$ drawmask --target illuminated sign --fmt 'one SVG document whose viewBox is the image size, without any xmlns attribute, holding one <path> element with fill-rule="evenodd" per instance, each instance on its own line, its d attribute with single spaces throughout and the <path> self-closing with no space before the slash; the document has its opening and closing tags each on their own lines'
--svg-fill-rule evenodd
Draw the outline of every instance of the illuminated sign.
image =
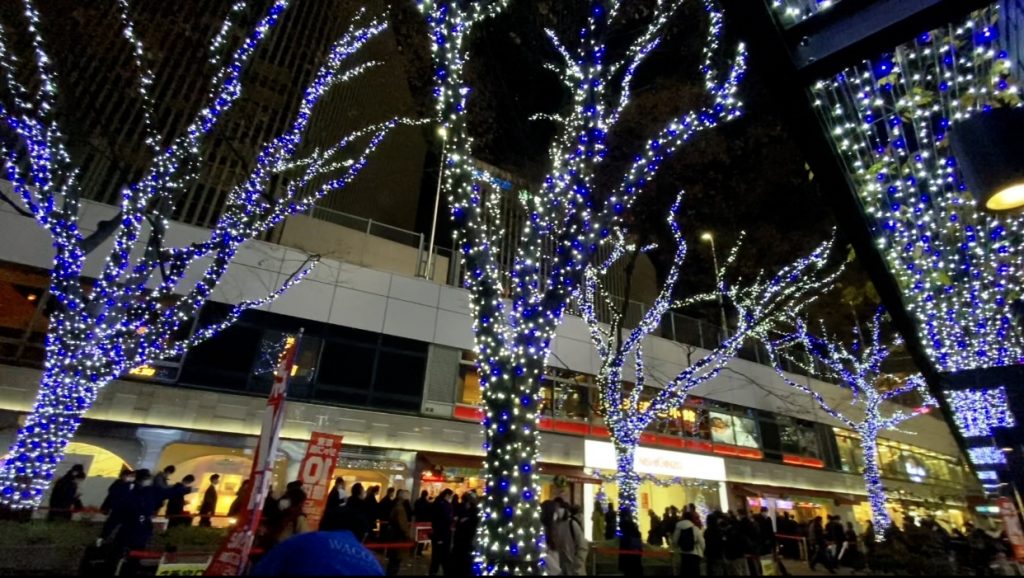
<svg viewBox="0 0 1024 578">
<path fill-rule="evenodd" d="M 716 481 L 726 481 L 725 462 L 723 458 L 642 447 L 637 447 L 635 457 L 635 468 L 637 473 L 642 473 Z M 617 470 L 614 447 L 611 443 L 587 439 L 585 443 L 585 451 L 584 466 L 588 468 L 613 471 Z"/>
<path fill-rule="evenodd" d="M 153 377 L 157 372 L 156 368 L 147 365 L 143 365 L 132 369 L 129 372 L 130 375 L 145 377 Z"/>
<path fill-rule="evenodd" d="M 776 500 L 776 508 L 783 510 L 794 510 L 794 502 L 790 501 L 782 500 Z"/>
</svg>

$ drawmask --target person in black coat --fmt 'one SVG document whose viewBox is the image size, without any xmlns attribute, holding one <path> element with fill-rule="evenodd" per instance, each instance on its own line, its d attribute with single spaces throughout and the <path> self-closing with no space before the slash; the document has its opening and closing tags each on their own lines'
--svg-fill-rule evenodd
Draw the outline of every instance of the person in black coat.
<svg viewBox="0 0 1024 578">
<path fill-rule="evenodd" d="M 199 510 L 200 518 L 199 526 L 204 527 L 212 527 L 211 517 L 216 514 L 216 508 L 218 500 L 218 494 L 215 487 L 219 484 L 220 477 L 219 474 L 213 474 L 210 478 L 210 484 L 205 493 Z"/>
<path fill-rule="evenodd" d="M 473 576 L 473 549 L 480 517 L 476 494 L 468 491 L 463 497 L 461 510 L 455 524 L 454 536 L 452 542 L 451 566 L 454 570 L 454 574 L 460 576 Z M 448 569 L 446 567 L 445 572 L 447 576 Z"/>
<path fill-rule="evenodd" d="M 192 518 L 184 513 L 185 497 L 195 489 L 190 486 L 194 481 L 194 476 L 187 475 L 180 481 L 167 490 L 167 502 L 166 515 L 168 519 L 168 529 L 176 527 L 189 526 L 191 525 Z"/>
<path fill-rule="evenodd" d="M 79 485 L 85 478 L 84 467 L 80 464 L 76 464 L 56 482 L 51 492 L 49 503 L 48 520 L 72 520 L 73 510 L 81 508 L 78 492 Z"/>
<path fill-rule="evenodd" d="M 348 498 L 345 481 L 342 477 L 337 477 L 333 486 L 328 496 L 325 508 L 325 511 L 335 510 L 342 507 L 346 502 Z"/>
<path fill-rule="evenodd" d="M 604 539 L 609 540 L 614 539 L 616 535 L 618 527 L 617 516 L 617 511 L 613 503 L 609 501 L 607 513 L 605 513 L 605 519 L 606 523 L 605 528 L 605 534 Z"/>
<path fill-rule="evenodd" d="M 428 498 L 429 494 L 427 490 L 423 490 L 421 493 L 420 498 L 416 500 L 413 510 L 414 518 L 417 523 L 427 523 L 431 521 L 430 510 L 431 512 L 431 503 Z"/>
<path fill-rule="evenodd" d="M 124 500 L 125 496 L 130 492 L 134 485 L 135 481 L 135 473 L 127 469 L 123 469 L 118 479 L 111 483 L 106 496 L 100 507 L 101 513 L 109 515 L 116 505 Z"/>
<path fill-rule="evenodd" d="M 765 556 L 774 554 L 776 542 L 775 532 L 775 528 L 766 508 L 762 508 L 759 514 L 755 516 L 755 520 L 758 526 L 760 539 L 758 555 Z"/>
<path fill-rule="evenodd" d="M 621 529 L 619 563 L 619 569 L 627 576 L 643 576 L 642 556 L 638 552 L 643 550 L 643 539 L 639 527 L 633 519 L 633 513 L 629 510 L 624 510 L 619 522 Z"/>
<path fill-rule="evenodd" d="M 349 529 L 359 541 L 363 541 L 369 531 L 370 521 L 366 515 L 364 489 L 361 483 L 355 483 L 351 489 L 351 496 L 341 505 L 332 509 L 326 509 L 319 527 L 319 531 L 334 531 L 344 529 Z"/>
<path fill-rule="evenodd" d="M 450 489 L 445 489 L 434 502 L 432 509 L 431 561 L 429 571 L 429 576 L 436 576 L 438 569 L 442 570 L 445 576 L 454 575 L 450 560 L 451 550 L 452 527 L 454 519 L 453 502 L 454 492 Z"/>
</svg>

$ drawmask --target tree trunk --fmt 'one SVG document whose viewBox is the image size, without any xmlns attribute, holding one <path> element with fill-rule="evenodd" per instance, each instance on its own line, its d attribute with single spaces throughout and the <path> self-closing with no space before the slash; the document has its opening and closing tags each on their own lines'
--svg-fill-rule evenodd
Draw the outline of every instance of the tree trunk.
<svg viewBox="0 0 1024 578">
<path fill-rule="evenodd" d="M 616 479 L 618 490 L 619 512 L 618 518 L 621 527 L 621 522 L 628 515 L 635 523 L 638 519 L 638 499 L 637 495 L 640 484 L 640 477 L 635 470 L 635 455 L 637 443 L 630 440 L 619 441 L 616 437 L 615 446 L 617 466 Z"/>
<path fill-rule="evenodd" d="M 46 490 L 52 482 L 55 468 L 63 460 L 67 445 L 78 429 L 82 417 L 91 406 L 99 389 L 107 382 L 97 375 L 88 363 L 82 362 L 59 365 L 53 362 L 53 353 L 48 355 L 48 368 L 43 374 L 33 411 L 28 414 L 25 425 L 20 428 L 6 460 L 0 466 L 0 505 L 11 510 L 26 510 L 38 507 Z"/>
<path fill-rule="evenodd" d="M 516 364 L 509 361 L 514 356 L 503 356 L 478 365 L 484 388 L 485 415 L 484 420 L 487 489 L 477 543 L 477 559 L 484 564 L 478 571 L 487 575 L 536 575 L 541 573 L 544 544 L 539 505 L 540 488 L 536 484 L 536 458 L 539 452 L 539 436 L 537 430 L 539 406 L 539 377 L 545 360 L 541 358 L 521 359 L 519 365 L 521 375 L 517 377 Z"/>
<path fill-rule="evenodd" d="M 872 514 L 872 519 L 877 540 L 883 540 L 888 529 L 893 522 L 886 508 L 886 495 L 880 477 L 877 448 L 877 433 L 860 432 L 862 454 L 864 462 L 864 470 L 863 474 Z"/>
</svg>

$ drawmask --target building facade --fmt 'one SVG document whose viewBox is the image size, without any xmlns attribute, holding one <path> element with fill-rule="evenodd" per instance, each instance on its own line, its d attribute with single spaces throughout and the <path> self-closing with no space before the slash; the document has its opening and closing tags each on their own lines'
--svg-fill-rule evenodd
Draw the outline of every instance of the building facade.
<svg viewBox="0 0 1024 578">
<path fill-rule="evenodd" d="M 275 487 L 294 479 L 312 431 L 344 435 L 343 455 L 336 474 L 354 482 L 429 491 L 483 489 L 479 381 L 473 363 L 474 346 L 467 292 L 441 282 L 416 277 L 416 249 L 363 234 L 363 252 L 345 261 L 325 259 L 310 277 L 264 311 L 250 311 L 241 322 L 177 360 L 139 369 L 104 388 L 62 466 L 86 464 L 85 504 L 98 505 L 110 480 L 123 466 L 157 468 L 170 464 L 204 482 L 212 472 L 222 474 L 220 512 L 225 512 L 250 467 L 276 351 L 284 335 L 305 329 L 291 386 Z M 704 508 L 766 507 L 773 513 L 789 511 L 801 522 L 831 512 L 863 524 L 870 517 L 855 436 L 819 410 L 813 400 L 785 387 L 755 349 L 750 349 L 684 407 L 661 418 L 644 437 L 636 468 L 646 478 L 640 494 L 641 507 L 660 513 L 667 507 L 692 503 Z M 592 512 L 596 500 L 616 501 L 612 449 L 599 412 L 594 382 L 599 366 L 582 319 L 569 315 L 559 330 L 544 382 L 540 473 L 544 498 L 562 494 Z M 41 337 L 46 331 L 45 291 L 50 260 L 47 238 L 32 222 L 3 207 L 0 211 L 0 312 L 4 363 L 0 364 L 0 443 L 9 444 L 21 416 L 32 407 L 38 385 Z M 948 527 L 958 527 L 974 516 L 980 490 L 944 420 L 923 415 L 880 442 L 881 466 L 897 520 L 904 514 L 931 515 Z M 228 305 L 262 295 L 288 277 L 306 256 L 286 245 L 252 242 L 244 247 L 197 323 L 216 319 Z M 676 375 L 702 347 L 714 345 L 714 331 L 676 315 L 645 346 L 648 369 L 654 377 Z M 288 237 L 294 244 L 335 243 L 353 233 L 336 224 L 304 217 L 306 225 Z M 828 400 L 840 405 L 851 400 L 840 387 L 806 377 Z M 84 209 L 85 227 L 111 215 L 114 208 L 92 202 Z M 205 234 L 200 228 L 175 224 L 173 239 L 186 242 Z"/>
</svg>

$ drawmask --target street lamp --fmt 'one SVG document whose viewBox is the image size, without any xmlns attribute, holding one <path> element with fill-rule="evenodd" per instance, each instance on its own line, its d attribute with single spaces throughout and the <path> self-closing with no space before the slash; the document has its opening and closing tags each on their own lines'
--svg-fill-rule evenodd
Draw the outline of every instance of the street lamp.
<svg viewBox="0 0 1024 578">
<path fill-rule="evenodd" d="M 439 173 L 435 196 L 435 203 L 432 221 L 430 239 L 428 246 L 428 257 L 423 275 L 427 280 L 432 280 L 433 276 L 434 258 L 434 248 L 442 186 L 446 151 L 447 137 L 447 131 L 446 127 L 442 125 L 437 131 L 442 140 L 442 151 L 439 169 Z"/>
<path fill-rule="evenodd" d="M 701 236 L 701 240 L 710 243 L 711 251 L 713 259 L 717 293 L 720 311 L 722 331 L 724 339 L 728 337 L 728 326 L 723 297 L 720 288 L 721 283 L 720 272 L 717 258 L 717 254 L 712 233 L 708 232 L 704 232 Z"/>
</svg>

